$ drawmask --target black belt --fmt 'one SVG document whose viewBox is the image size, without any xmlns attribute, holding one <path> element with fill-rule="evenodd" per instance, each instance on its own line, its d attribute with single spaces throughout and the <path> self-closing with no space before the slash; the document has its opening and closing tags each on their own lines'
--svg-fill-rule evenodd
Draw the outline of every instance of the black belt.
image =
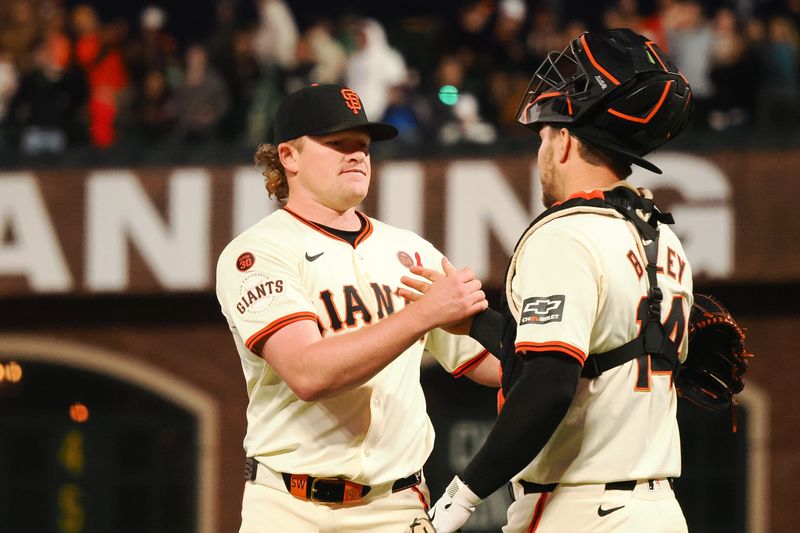
<svg viewBox="0 0 800 533">
<path fill-rule="evenodd" d="M 520 480 L 519 482 L 523 489 L 523 494 L 540 493 L 546 493 L 553 492 L 559 483 L 545 484 L 541 484 Z M 624 481 L 609 482 L 605 484 L 605 490 L 618 490 L 629 491 L 633 490 L 638 482 L 637 480 L 626 480 Z M 673 478 L 666 478 L 671 488 L 675 488 Z M 650 488 L 652 489 L 657 479 L 647 480 Z"/>
<path fill-rule="evenodd" d="M 294 496 L 301 499 L 323 503 L 335 504 L 348 503 L 361 499 L 371 491 L 372 487 L 368 485 L 364 485 L 343 479 L 331 478 L 319 478 L 303 474 L 297 474 L 281 473 L 286 489 Z M 421 484 L 422 474 L 421 470 L 409 476 L 395 481 L 392 486 L 391 491 L 396 492 Z M 245 467 L 245 480 L 255 481 L 258 464 L 257 459 L 247 457 Z"/>
</svg>

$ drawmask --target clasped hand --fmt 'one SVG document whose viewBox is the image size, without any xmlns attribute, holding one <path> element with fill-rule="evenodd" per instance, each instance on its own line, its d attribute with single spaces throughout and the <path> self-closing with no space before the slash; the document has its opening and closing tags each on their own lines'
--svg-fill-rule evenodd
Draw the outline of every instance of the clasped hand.
<svg viewBox="0 0 800 533">
<path fill-rule="evenodd" d="M 411 302 L 435 301 L 430 304 L 436 305 L 439 318 L 439 327 L 453 334 L 468 335 L 473 316 L 489 306 L 480 282 L 469 268 L 457 270 L 446 258 L 442 258 L 443 273 L 417 265 L 410 267 L 410 273 L 426 278 L 424 280 L 407 276 L 402 276 L 401 281 L 407 288 L 398 288 L 398 295 Z"/>
</svg>

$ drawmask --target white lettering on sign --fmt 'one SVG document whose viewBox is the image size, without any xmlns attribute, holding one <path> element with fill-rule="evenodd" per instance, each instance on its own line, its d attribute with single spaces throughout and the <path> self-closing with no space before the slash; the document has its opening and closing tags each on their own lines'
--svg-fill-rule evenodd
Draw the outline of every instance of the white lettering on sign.
<svg viewBox="0 0 800 533">
<path fill-rule="evenodd" d="M 123 291 L 129 286 L 129 246 L 135 247 L 160 283 L 166 288 L 176 290 L 205 289 L 209 287 L 210 273 L 209 251 L 210 193 L 208 172 L 202 169 L 180 169 L 173 172 L 168 182 L 167 221 L 163 219 L 134 173 L 129 171 L 98 171 L 91 174 L 87 181 L 86 262 L 86 287 L 94 291 Z"/>
<path fill-rule="evenodd" d="M 446 225 L 445 232 L 446 254 L 455 266 L 470 266 L 479 278 L 485 278 L 489 273 L 491 261 L 489 237 L 491 233 L 499 240 L 505 252 L 510 255 L 519 237 L 531 220 L 530 210 L 520 202 L 498 166 L 490 161 L 455 161 L 449 166 L 446 176 L 447 182 L 446 205 Z"/>
<path fill-rule="evenodd" d="M 378 195 L 378 218 L 388 224 L 409 230 L 421 235 L 425 234 L 423 225 L 425 200 L 424 181 L 424 167 L 419 162 L 391 162 L 381 166 L 379 173 L 380 178 Z"/>
<path fill-rule="evenodd" d="M 69 291 L 73 285 L 73 280 L 66 262 L 50 217 L 34 176 L 28 173 L 3 173 L 0 179 L 0 275 L 20 275 L 25 277 L 31 289 L 37 292 Z M 7 243 L 5 239 L 10 235 Z"/>
<path fill-rule="evenodd" d="M 61 227 L 83 227 L 82 257 L 74 258 L 73 264 L 84 263 L 82 288 L 88 291 L 124 291 L 130 289 L 131 249 L 136 251 L 164 290 L 206 290 L 213 287 L 212 269 L 218 250 L 212 250 L 211 206 L 230 201 L 232 234 L 238 234 L 280 206 L 268 198 L 259 170 L 243 166 L 231 169 L 231 188 L 216 188 L 227 195 L 212 199 L 211 174 L 205 169 L 175 169 L 166 179 L 149 183 L 132 170 L 94 171 L 85 180 L 83 211 L 55 225 L 33 172 L 0 172 L 0 276 L 21 276 L 33 292 L 65 292 L 73 290 L 78 273 L 70 271 L 63 252 L 77 248 L 59 243 Z M 503 165 L 492 160 L 455 160 L 446 165 L 442 220 L 425 221 L 426 181 L 439 178 L 425 174 L 429 167 L 418 161 L 385 162 L 379 169 L 375 210 L 379 220 L 423 234 L 443 223 L 444 251 L 456 266 L 470 266 L 481 279 L 488 280 L 491 266 L 498 264 L 497 253 L 509 257 L 521 233 L 543 209 L 538 174 L 534 157 L 526 177 L 504 175 Z M 667 207 L 676 217 L 675 231 L 681 238 L 694 272 L 720 279 L 733 273 L 734 229 L 731 186 L 721 170 L 704 158 L 685 154 L 661 153 L 650 158 L 665 171 L 661 176 L 634 167 L 631 183 L 657 190 L 672 189 L 680 199 Z M 529 193 L 521 197 L 511 184 L 522 178 Z M 147 191 L 159 195 L 165 206 L 162 214 Z M 492 238 L 499 244 L 500 250 L 491 250 Z M 76 203 L 76 191 L 71 191 L 70 201 Z"/>
<path fill-rule="evenodd" d="M 274 200 L 269 198 L 264 182 L 264 176 L 256 169 L 252 167 L 237 167 L 234 172 L 233 191 L 233 222 L 231 238 L 235 237 L 277 209 L 280 205 Z"/>
<path fill-rule="evenodd" d="M 663 174 L 658 175 L 635 166 L 630 180 L 632 184 L 653 190 L 669 189 L 678 191 L 685 202 L 670 206 L 669 210 L 676 220 L 674 230 L 681 240 L 694 274 L 702 273 L 712 277 L 727 277 L 733 272 L 734 240 L 734 221 L 731 204 L 731 187 L 723 172 L 711 162 L 701 157 L 680 153 L 665 152 L 649 157 L 651 161 L 662 169 Z"/>
</svg>

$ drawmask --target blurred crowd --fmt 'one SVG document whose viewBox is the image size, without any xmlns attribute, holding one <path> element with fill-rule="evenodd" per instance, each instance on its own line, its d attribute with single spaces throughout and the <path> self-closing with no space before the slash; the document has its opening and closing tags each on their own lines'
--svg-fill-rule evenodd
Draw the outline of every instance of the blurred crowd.
<svg viewBox="0 0 800 533">
<path fill-rule="evenodd" d="M 457 3 L 452 10 L 378 20 L 361 16 L 355 11 L 309 17 L 284 0 L 220 0 L 214 3 L 215 19 L 202 42 L 185 42 L 168 30 L 191 20 L 171 20 L 167 10 L 157 4 L 142 7 L 135 22 L 121 18 L 102 20 L 93 4 L 68 3 L 64 0 L 8 0 L 0 10 L 0 146 L 27 155 L 59 153 L 77 145 L 102 150 L 127 142 L 142 146 L 182 146 L 212 142 L 237 143 L 248 147 L 270 139 L 275 108 L 284 95 L 308 83 L 341 82 L 360 93 L 370 119 L 389 121 L 401 130 L 401 142 L 422 145 L 488 144 L 524 133 L 513 121 L 518 102 L 534 71 L 550 50 L 560 50 L 581 31 L 601 27 L 629 27 L 652 38 L 676 60 L 691 83 L 698 104 L 694 129 L 720 131 L 739 128 L 794 129 L 800 114 L 800 0 L 717 2 L 678 0 L 605 2 L 596 20 L 581 19 L 561 2 L 544 0 L 469 0 Z"/>
</svg>

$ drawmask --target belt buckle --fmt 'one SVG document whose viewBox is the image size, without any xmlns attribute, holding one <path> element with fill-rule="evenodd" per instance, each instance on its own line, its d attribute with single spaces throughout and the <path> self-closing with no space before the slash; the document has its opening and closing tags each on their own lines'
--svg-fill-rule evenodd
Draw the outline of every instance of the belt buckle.
<svg viewBox="0 0 800 533">
<path fill-rule="evenodd" d="M 359 500 L 369 492 L 370 487 L 351 482 L 345 479 L 333 478 L 314 478 L 311 483 L 309 499 L 317 503 L 338 504 L 347 504 Z M 318 482 L 329 485 L 328 489 L 316 487 Z M 342 490 L 337 490 L 340 485 Z"/>
<path fill-rule="evenodd" d="M 325 491 L 317 488 L 317 483 L 322 482 L 326 484 L 344 484 L 344 480 L 323 478 L 314 478 L 311 484 L 310 495 L 309 500 L 320 503 L 341 503 L 341 500 L 333 498 L 329 491 L 325 495 Z M 321 497 L 317 496 L 318 491 L 322 493 Z"/>
</svg>

